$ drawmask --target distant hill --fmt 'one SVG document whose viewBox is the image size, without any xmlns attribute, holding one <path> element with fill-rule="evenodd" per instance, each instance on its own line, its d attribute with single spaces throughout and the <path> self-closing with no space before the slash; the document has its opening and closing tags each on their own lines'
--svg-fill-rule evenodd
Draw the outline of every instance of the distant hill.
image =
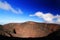
<svg viewBox="0 0 60 40">
<path fill-rule="evenodd" d="M 58 30 L 60 30 L 60 25 L 56 24 L 53 24 L 49 23 L 51 24 L 45 23 L 41 23 L 30 21 L 26 21 L 28 22 L 20 23 L 11 23 L 3 25 L 0 25 L 0 35 L 2 35 L 10 37 L 19 37 L 26 38 L 33 37 L 31 38 L 38 37 L 45 37 L 54 32 Z"/>
</svg>

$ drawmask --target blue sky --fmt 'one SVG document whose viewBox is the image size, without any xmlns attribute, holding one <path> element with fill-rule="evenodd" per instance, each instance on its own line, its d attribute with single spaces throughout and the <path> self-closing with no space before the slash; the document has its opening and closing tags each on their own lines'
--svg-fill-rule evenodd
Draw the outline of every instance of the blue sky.
<svg viewBox="0 0 60 40">
<path fill-rule="evenodd" d="M 60 0 L 0 0 L 0 24 L 8 23 L 15 22 L 19 22 L 32 21 L 42 22 L 51 23 L 55 23 L 60 24 Z"/>
</svg>

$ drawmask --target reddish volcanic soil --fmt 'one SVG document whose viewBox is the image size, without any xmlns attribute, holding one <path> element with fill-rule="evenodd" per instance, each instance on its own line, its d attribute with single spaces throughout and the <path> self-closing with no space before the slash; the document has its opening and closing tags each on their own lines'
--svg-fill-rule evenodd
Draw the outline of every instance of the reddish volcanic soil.
<svg viewBox="0 0 60 40">
<path fill-rule="evenodd" d="M 55 31 L 60 29 L 60 25 L 54 24 L 41 23 L 29 21 L 28 22 L 20 23 L 12 23 L 3 25 L 3 31 L 4 31 L 6 36 L 11 37 L 11 36 L 14 37 L 19 37 L 26 38 L 33 37 L 31 38 L 38 37 L 43 37 L 47 36 L 51 33 Z"/>
</svg>

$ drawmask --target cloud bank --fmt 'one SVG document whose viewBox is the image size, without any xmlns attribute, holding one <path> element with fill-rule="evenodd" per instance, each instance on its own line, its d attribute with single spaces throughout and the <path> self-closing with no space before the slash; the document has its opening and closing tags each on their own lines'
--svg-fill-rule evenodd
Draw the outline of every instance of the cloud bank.
<svg viewBox="0 0 60 40">
<path fill-rule="evenodd" d="M 22 13 L 21 9 L 15 10 L 10 4 L 5 1 L 4 2 L 0 1 L 0 9 L 1 9 L 13 12 L 13 13 L 20 14 Z"/>
<path fill-rule="evenodd" d="M 53 14 L 49 13 L 37 12 L 34 14 L 28 15 L 31 16 L 36 16 L 40 18 L 43 18 L 44 20 L 44 22 L 49 23 L 53 23 L 60 24 L 60 15 L 58 15 L 58 14 L 54 16 Z"/>
</svg>

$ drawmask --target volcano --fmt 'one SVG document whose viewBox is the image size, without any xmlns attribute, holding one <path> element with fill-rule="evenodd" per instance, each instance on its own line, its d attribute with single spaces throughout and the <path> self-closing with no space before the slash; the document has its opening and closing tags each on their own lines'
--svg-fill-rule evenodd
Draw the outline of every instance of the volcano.
<svg viewBox="0 0 60 40">
<path fill-rule="evenodd" d="M 60 25 L 56 24 L 46 23 L 42 23 L 30 21 L 26 21 L 28 22 L 18 23 L 9 23 L 4 25 L 0 25 L 0 35 L 3 35 L 9 37 L 14 37 L 27 38 L 32 38 L 41 37 L 45 37 L 54 32 L 58 30 L 60 30 Z"/>
</svg>

